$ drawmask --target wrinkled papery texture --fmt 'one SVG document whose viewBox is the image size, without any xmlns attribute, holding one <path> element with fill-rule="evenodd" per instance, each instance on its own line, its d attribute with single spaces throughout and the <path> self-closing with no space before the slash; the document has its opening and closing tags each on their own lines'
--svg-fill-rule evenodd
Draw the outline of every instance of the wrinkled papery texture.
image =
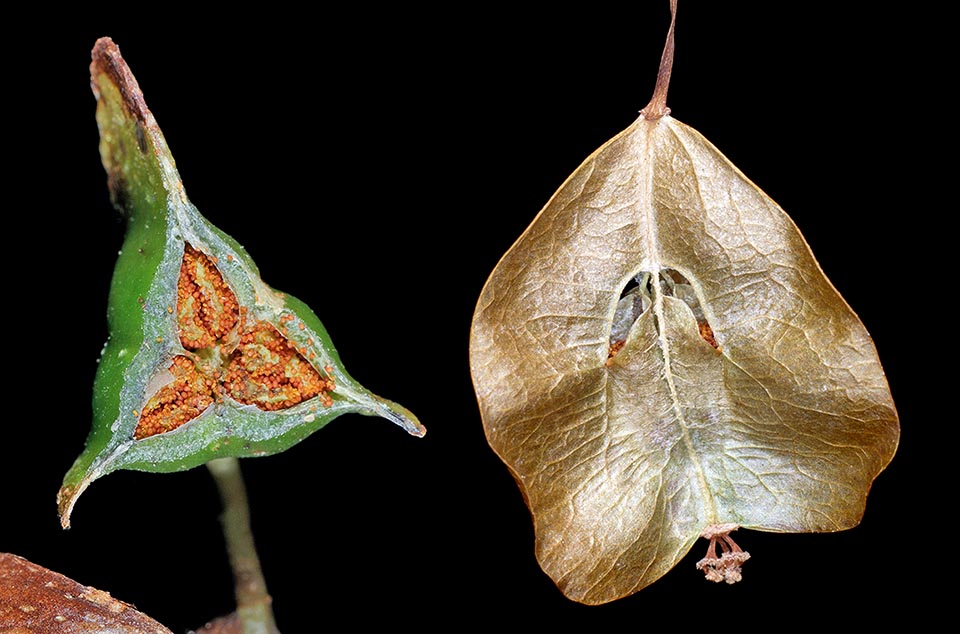
<svg viewBox="0 0 960 634">
<path fill-rule="evenodd" d="M 765 531 L 837 531 L 859 523 L 871 483 L 893 456 L 900 436 L 897 415 L 874 345 L 865 328 L 823 274 L 799 232 L 787 215 L 696 131 L 668 116 L 652 121 L 641 118 L 590 156 L 566 181 L 493 271 L 480 297 L 471 330 L 471 369 L 488 441 L 516 477 L 535 521 L 537 558 L 568 598 L 591 604 L 607 602 L 642 589 L 670 570 L 689 550 L 707 525 L 728 523 Z M 608 360 L 615 309 L 627 282 L 642 272 L 651 272 L 648 306 L 630 328 L 624 347 Z M 719 348 L 702 336 L 689 302 L 668 294 L 658 272 L 670 269 L 687 279 Z"/>
<path fill-rule="evenodd" d="M 75 500 L 92 481 L 120 468 L 164 472 L 190 469 L 215 458 L 261 456 L 286 450 L 341 414 L 350 412 L 387 418 L 414 435 L 422 436 L 426 431 L 413 414 L 399 405 L 370 393 L 347 373 L 323 325 L 310 308 L 292 296 L 275 291 L 260 279 L 258 269 L 243 247 L 206 220 L 188 200 L 170 152 L 134 78 L 111 39 L 103 37 L 94 48 L 90 79 L 97 101 L 97 119 L 101 137 L 100 150 L 113 202 L 127 219 L 127 233 L 114 272 L 108 307 L 109 339 L 102 352 L 94 388 L 94 421 L 85 449 L 65 477 L 58 499 L 62 524 L 67 527 Z M 256 395 L 243 403 L 231 397 L 240 393 L 226 388 L 230 376 L 210 378 L 205 383 L 224 388 L 203 402 L 201 414 L 174 430 L 134 440 L 139 417 L 152 396 L 173 381 L 174 359 L 199 358 L 181 342 L 191 345 L 191 334 L 178 323 L 182 307 L 177 303 L 181 266 L 196 262 L 195 253 L 202 254 L 204 267 L 214 266 L 236 301 L 223 291 L 250 338 L 258 332 L 275 332 L 298 351 L 286 366 L 309 362 L 316 374 L 336 385 L 335 389 L 272 412 L 253 405 Z M 270 209 L 263 222 L 295 222 L 280 211 Z M 242 330 L 223 339 L 234 338 L 233 345 L 245 338 Z M 286 234 L 293 248 L 298 243 L 290 228 Z M 304 242 L 303 249 L 315 249 L 315 245 Z M 260 347 L 264 360 L 271 353 Z"/>
</svg>

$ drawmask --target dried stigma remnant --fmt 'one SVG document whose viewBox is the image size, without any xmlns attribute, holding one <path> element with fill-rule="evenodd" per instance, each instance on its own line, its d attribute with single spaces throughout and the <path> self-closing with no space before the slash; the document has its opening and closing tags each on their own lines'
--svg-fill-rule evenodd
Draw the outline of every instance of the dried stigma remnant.
<svg viewBox="0 0 960 634">
<path fill-rule="evenodd" d="M 168 369 L 173 378 L 153 394 L 142 409 L 133 437 L 138 440 L 174 430 L 198 416 L 225 395 L 243 404 L 252 405 L 266 411 L 285 409 L 316 396 L 325 407 L 333 404 L 330 394 L 336 388 L 330 368 L 325 370 L 329 376 L 324 378 L 296 348 L 295 344 L 269 323 L 260 320 L 247 325 L 243 308 L 217 268 L 214 260 L 186 243 L 177 286 L 177 320 L 179 339 L 186 354 L 175 355 Z"/>
<path fill-rule="evenodd" d="M 741 549 L 728 534 L 740 527 L 734 523 L 725 523 L 708 526 L 701 532 L 701 537 L 709 540 L 707 555 L 696 564 L 697 569 L 704 571 L 706 579 L 717 583 L 724 581 L 729 584 L 736 583 L 742 579 L 741 565 L 750 558 L 749 553 Z M 719 542 L 722 551 L 719 558 L 716 554 L 716 547 Z"/>
</svg>

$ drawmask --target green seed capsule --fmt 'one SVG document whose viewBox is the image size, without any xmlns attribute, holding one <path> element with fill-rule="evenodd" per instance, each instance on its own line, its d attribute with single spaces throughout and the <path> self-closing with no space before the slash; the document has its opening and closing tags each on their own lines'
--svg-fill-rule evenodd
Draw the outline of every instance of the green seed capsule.
<svg viewBox="0 0 960 634">
<path fill-rule="evenodd" d="M 120 468 L 165 473 L 193 468 L 215 458 L 261 456 L 284 451 L 340 415 L 349 412 L 388 418 L 416 437 L 426 432 L 414 415 L 401 406 L 370 393 L 347 374 L 321 322 L 305 304 L 264 284 L 252 259 L 238 243 L 208 222 L 187 199 L 172 156 L 135 80 L 112 41 L 104 37 L 94 46 L 91 78 L 97 104 L 101 154 L 113 203 L 127 219 L 126 237 L 115 268 L 108 308 L 110 336 L 101 357 L 94 389 L 94 422 L 84 451 L 67 474 L 57 498 L 63 527 L 67 527 L 75 500 L 92 481 Z"/>
</svg>

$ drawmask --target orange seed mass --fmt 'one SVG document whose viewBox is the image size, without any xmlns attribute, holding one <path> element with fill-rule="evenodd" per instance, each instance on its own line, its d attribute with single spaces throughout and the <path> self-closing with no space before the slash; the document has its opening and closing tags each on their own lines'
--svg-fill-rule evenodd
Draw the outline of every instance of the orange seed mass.
<svg viewBox="0 0 960 634">
<path fill-rule="evenodd" d="M 246 307 L 242 307 L 216 267 L 216 261 L 186 243 L 177 286 L 177 320 L 180 342 L 189 355 L 176 355 L 168 368 L 174 379 L 151 396 L 142 410 L 134 435 L 137 440 L 171 431 L 190 421 L 226 395 L 241 403 L 253 405 L 265 411 L 286 409 L 315 396 L 326 406 L 333 405 L 329 393 L 336 389 L 332 378 L 323 378 L 287 338 L 268 322 L 256 321 L 249 325 L 245 324 Z M 220 354 L 199 355 L 203 349 L 221 348 Z M 296 319 L 291 315 L 283 315 L 280 324 Z M 223 359 L 217 367 L 211 359 Z M 332 377 L 332 367 L 326 371 Z"/>
<path fill-rule="evenodd" d="M 241 334 L 239 345 L 227 368 L 224 384 L 227 393 L 236 400 L 242 403 L 255 405 L 261 409 L 269 411 L 288 408 L 325 391 L 331 391 L 333 384 L 322 377 L 296 349 L 294 344 L 283 336 L 271 325 L 265 322 L 258 322 Z"/>
<path fill-rule="evenodd" d="M 133 437 L 138 440 L 175 429 L 197 416 L 214 402 L 215 382 L 198 371 L 197 367 L 193 360 L 180 354 L 174 358 L 169 370 L 174 375 L 174 380 L 161 388 L 150 398 L 144 407 Z"/>
<path fill-rule="evenodd" d="M 235 296 L 210 258 L 187 244 L 184 253 L 177 287 L 177 314 L 181 343 L 187 350 L 194 350 L 213 347 L 227 335 L 236 325 L 239 318 L 239 306 Z"/>
</svg>

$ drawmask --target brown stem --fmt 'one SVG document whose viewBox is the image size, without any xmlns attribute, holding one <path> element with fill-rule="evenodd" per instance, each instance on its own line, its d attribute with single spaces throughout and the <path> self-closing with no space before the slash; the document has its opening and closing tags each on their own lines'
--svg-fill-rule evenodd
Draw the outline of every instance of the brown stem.
<svg viewBox="0 0 960 634">
<path fill-rule="evenodd" d="M 671 20 L 661 60 L 654 92 L 650 102 L 641 112 L 645 119 L 652 121 L 656 120 L 670 113 L 670 109 L 666 106 L 666 102 L 674 56 L 674 35 L 677 6 L 677 0 L 670 0 Z"/>
<path fill-rule="evenodd" d="M 730 534 L 726 534 L 721 536 L 726 543 L 728 547 L 724 549 L 725 551 L 736 552 L 742 552 L 742 549 L 736 543 L 729 535 Z"/>
<path fill-rule="evenodd" d="M 716 538 L 710 538 L 708 546 L 708 549 L 706 557 L 708 559 L 717 559 L 716 552 Z"/>
<path fill-rule="evenodd" d="M 238 460 L 234 458 L 222 458 L 208 462 L 207 465 L 216 483 L 224 508 L 221 520 L 229 557 L 234 576 L 237 612 L 245 634 L 278 634 L 271 606 L 271 598 L 268 593 L 253 540 L 246 492 Z"/>
</svg>

